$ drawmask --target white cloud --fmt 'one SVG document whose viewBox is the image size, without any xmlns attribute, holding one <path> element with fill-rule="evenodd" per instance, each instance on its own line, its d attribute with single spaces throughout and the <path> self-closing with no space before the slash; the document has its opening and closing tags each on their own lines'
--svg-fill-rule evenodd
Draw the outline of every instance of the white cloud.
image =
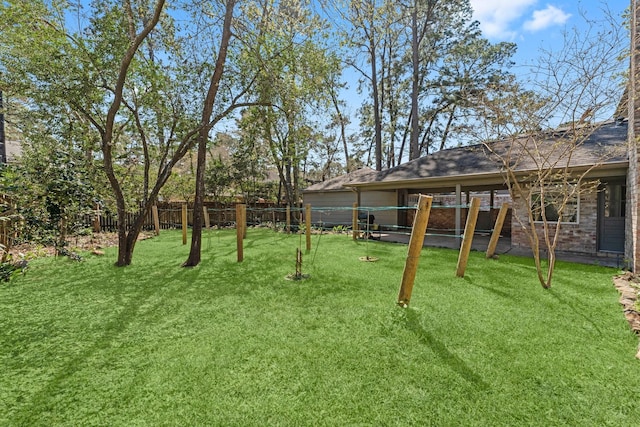
<svg viewBox="0 0 640 427">
<path fill-rule="evenodd" d="M 516 33 L 512 26 L 522 18 L 528 10 L 537 3 L 537 0 L 469 0 L 474 11 L 474 19 L 478 20 L 484 35 L 489 38 L 508 39 L 513 39 Z"/>
<path fill-rule="evenodd" d="M 563 25 L 571 16 L 571 15 L 552 5 L 548 5 L 545 9 L 533 11 L 532 20 L 528 20 L 523 24 L 524 29 L 533 32 L 542 30 L 554 25 Z"/>
</svg>

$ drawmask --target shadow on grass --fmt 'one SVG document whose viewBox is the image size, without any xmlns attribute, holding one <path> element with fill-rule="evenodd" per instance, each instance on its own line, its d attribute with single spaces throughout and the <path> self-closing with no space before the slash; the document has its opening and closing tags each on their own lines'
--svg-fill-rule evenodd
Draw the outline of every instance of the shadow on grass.
<svg viewBox="0 0 640 427">
<path fill-rule="evenodd" d="M 180 287 L 174 287 L 172 291 L 167 293 L 168 287 L 161 283 L 138 283 L 135 292 L 131 292 L 131 283 L 127 280 L 131 272 L 127 272 L 128 267 L 113 267 L 112 278 L 115 279 L 112 286 L 114 298 L 117 302 L 114 306 L 120 308 L 108 322 L 103 325 L 100 332 L 87 341 L 83 349 L 60 365 L 49 379 L 41 383 L 41 388 L 33 394 L 29 401 L 16 415 L 15 421 L 21 425 L 28 425 L 37 424 L 41 414 L 49 412 L 61 393 L 68 389 L 66 385 L 77 373 L 82 371 L 89 364 L 91 360 L 103 352 L 108 352 L 110 347 L 129 329 L 132 324 L 146 316 L 152 316 L 169 300 L 181 291 Z M 168 279 L 172 279 L 188 270 L 182 269 Z M 157 297 L 162 290 L 162 298 Z"/>
<path fill-rule="evenodd" d="M 500 290 L 490 286 L 484 286 L 469 278 L 465 277 L 464 280 L 467 284 L 484 290 L 488 292 L 503 298 L 508 299 L 514 300 L 515 299 L 513 294 Z"/>
<path fill-rule="evenodd" d="M 247 236 L 243 241 L 243 250 L 246 251 L 245 257 L 250 256 L 253 251 L 262 249 L 264 247 L 273 247 L 279 245 L 286 244 L 288 240 L 292 247 L 304 246 L 304 236 L 295 234 L 285 234 L 265 229 L 260 230 L 249 230 Z M 221 258 L 233 256 L 235 257 L 237 253 L 237 242 L 235 230 L 230 230 L 234 233 L 228 232 L 216 236 L 209 234 L 202 239 L 206 243 L 203 247 L 203 259 L 213 251 L 218 251 L 214 253 L 217 258 Z M 299 239 L 303 239 L 300 244 Z"/>
<path fill-rule="evenodd" d="M 575 301 L 568 298 L 562 297 L 556 289 L 552 287 L 552 288 L 545 290 L 563 306 L 568 308 L 592 326 L 597 332 L 601 337 L 603 334 L 603 332 L 595 322 L 587 315 L 585 313 L 587 309 L 579 309 L 575 303 Z"/>
<path fill-rule="evenodd" d="M 420 342 L 427 346 L 452 370 L 469 382 L 477 385 L 480 390 L 485 390 L 490 387 L 485 381 L 470 368 L 466 364 L 464 360 L 449 351 L 444 344 L 422 326 L 418 313 L 410 308 L 404 309 L 406 314 L 404 318 L 406 328 L 415 334 L 419 338 Z"/>
</svg>

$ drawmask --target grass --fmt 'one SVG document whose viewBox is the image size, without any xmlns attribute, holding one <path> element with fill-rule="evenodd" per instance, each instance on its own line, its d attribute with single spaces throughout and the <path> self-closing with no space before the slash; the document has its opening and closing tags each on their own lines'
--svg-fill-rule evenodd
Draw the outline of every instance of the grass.
<svg viewBox="0 0 640 427">
<path fill-rule="evenodd" d="M 480 252 L 471 254 L 465 279 L 454 278 L 458 252 L 444 249 L 424 249 L 410 307 L 404 310 L 395 306 L 407 246 L 352 240 L 344 235 L 313 236 L 311 252 L 305 255 L 303 270 L 310 278 L 299 282 L 284 279 L 295 270 L 295 249 L 305 240 L 265 230 L 249 230 L 243 263 L 236 263 L 235 231 L 212 231 L 204 236 L 202 265 L 192 269 L 179 268 L 188 251 L 178 232 L 165 232 L 162 236 L 139 243 L 131 267 L 114 268 L 115 249 L 108 249 L 104 257 L 88 256 L 84 263 L 47 257 L 33 262 L 27 275 L 0 286 L 0 425 L 50 426 L 61 425 L 157 426 L 162 425 L 493 425 L 586 425 L 639 426 L 638 398 L 640 370 L 635 356 L 637 341 L 624 320 L 611 279 L 617 270 L 559 262 L 552 290 L 540 288 L 531 259 L 503 256 L 498 260 L 486 260 Z M 379 257 L 376 263 L 358 261 L 365 255 Z"/>
</svg>

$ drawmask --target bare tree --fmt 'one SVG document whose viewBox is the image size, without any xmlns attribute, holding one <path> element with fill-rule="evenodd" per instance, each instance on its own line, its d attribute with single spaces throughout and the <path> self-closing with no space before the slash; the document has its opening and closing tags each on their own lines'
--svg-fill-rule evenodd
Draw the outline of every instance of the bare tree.
<svg viewBox="0 0 640 427">
<path fill-rule="evenodd" d="M 486 130 L 492 135 L 501 135 L 503 140 L 484 144 L 485 148 L 501 162 L 507 186 L 513 200 L 513 216 L 527 239 L 533 252 L 538 278 L 543 288 L 551 288 L 562 224 L 577 221 L 579 198 L 596 193 L 599 183 L 592 173 L 608 160 L 618 156 L 624 159 L 626 146 L 608 144 L 597 137 L 603 119 L 611 118 L 621 95 L 623 77 L 624 31 L 606 8 L 601 21 L 588 21 L 588 31 L 573 30 L 565 33 L 563 48 L 557 52 L 545 51 L 528 84 L 531 90 L 519 90 L 509 95 L 486 100 L 487 116 L 492 119 L 485 121 Z M 542 249 L 547 253 L 546 267 L 541 259 Z"/>
</svg>

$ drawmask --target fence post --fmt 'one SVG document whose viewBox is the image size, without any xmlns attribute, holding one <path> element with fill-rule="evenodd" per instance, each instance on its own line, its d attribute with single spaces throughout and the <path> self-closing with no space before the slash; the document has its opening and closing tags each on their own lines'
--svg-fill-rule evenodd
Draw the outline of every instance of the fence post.
<svg viewBox="0 0 640 427">
<path fill-rule="evenodd" d="M 408 252 L 405 264 L 398 300 L 398 305 L 405 308 L 407 307 L 410 301 L 420 256 L 423 245 L 433 199 L 432 196 L 419 195 L 417 211 L 415 216 L 409 243 Z"/>
<path fill-rule="evenodd" d="M 160 233 L 160 229 L 159 216 L 158 207 L 155 203 L 152 207 L 152 215 L 154 224 L 155 234 L 157 237 Z"/>
<path fill-rule="evenodd" d="M 286 230 L 287 234 L 290 234 L 291 232 L 291 210 L 290 205 L 287 205 L 286 210 Z"/>
<path fill-rule="evenodd" d="M 311 250 L 311 204 L 307 203 L 305 207 L 305 214 L 306 236 L 306 250 L 307 252 Z"/>
<path fill-rule="evenodd" d="M 96 202 L 95 208 L 95 212 L 93 224 L 93 231 L 98 234 L 101 230 L 100 219 L 100 205 Z"/>
<path fill-rule="evenodd" d="M 475 197 L 470 200 L 471 202 L 470 207 L 467 214 L 467 218 L 462 244 L 460 249 L 458 262 L 456 272 L 456 277 L 464 277 L 464 275 L 472 242 L 480 206 L 480 199 Z"/>
<path fill-rule="evenodd" d="M 496 247 L 503 227 L 506 216 L 509 206 L 509 202 L 504 202 L 499 211 L 489 244 L 487 250 L 486 254 L 486 258 L 492 258 L 495 254 Z"/>
<path fill-rule="evenodd" d="M 187 203 L 183 203 L 182 206 L 182 244 L 185 245 L 187 244 L 187 229 L 188 225 L 187 208 Z"/>
<path fill-rule="evenodd" d="M 241 221 L 242 219 L 242 238 L 245 239 L 247 235 L 247 206 L 246 204 L 242 204 Z"/>
<path fill-rule="evenodd" d="M 354 241 L 357 240 L 358 234 L 359 234 L 358 225 L 358 203 L 354 201 L 352 211 L 352 237 Z"/>
<path fill-rule="evenodd" d="M 208 210 L 207 206 L 204 206 L 203 204 L 203 213 L 205 224 L 206 231 L 210 229 L 210 219 Z"/>
<path fill-rule="evenodd" d="M 236 228 L 237 250 L 237 262 L 243 262 L 243 237 L 242 216 L 242 212 L 243 208 L 241 204 L 236 204 Z"/>
<path fill-rule="evenodd" d="M 9 245 L 7 228 L 7 224 L 8 220 L 6 219 L 0 219 L 0 243 L 2 246 L 2 255 L 0 258 L 0 262 L 5 262 L 8 257 L 9 253 Z"/>
</svg>

